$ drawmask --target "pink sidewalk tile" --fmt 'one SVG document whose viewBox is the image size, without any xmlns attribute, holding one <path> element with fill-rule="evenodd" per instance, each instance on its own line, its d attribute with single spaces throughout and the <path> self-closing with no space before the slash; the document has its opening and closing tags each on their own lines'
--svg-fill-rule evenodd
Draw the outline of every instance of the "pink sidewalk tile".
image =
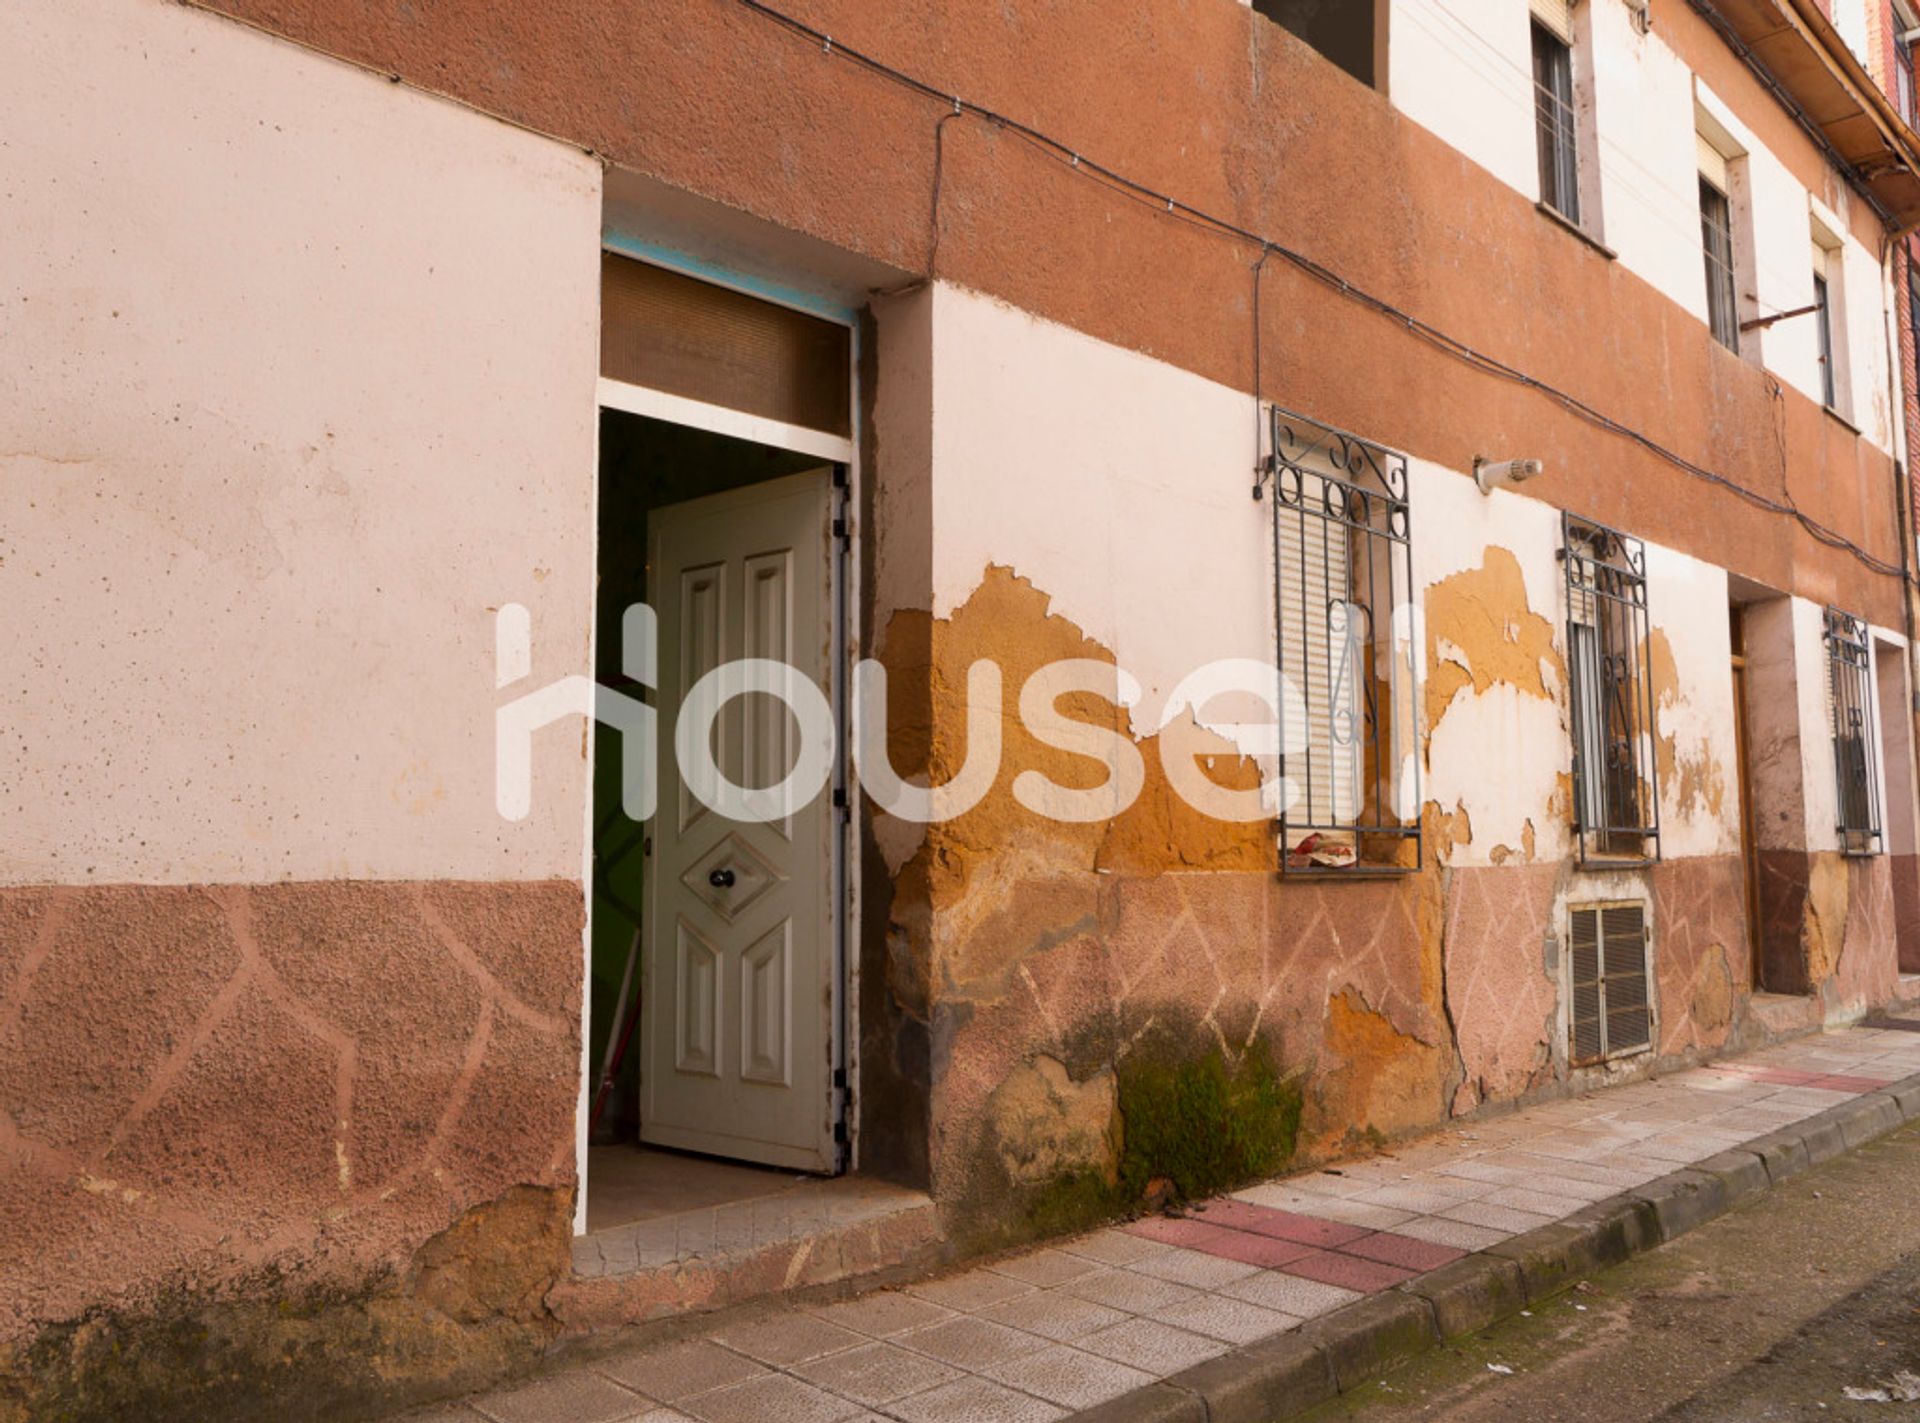
<svg viewBox="0 0 1920 1423">
<path fill-rule="evenodd" d="M 1436 1269 L 1462 1257 L 1466 1251 L 1390 1232 L 1380 1232 L 1342 1246 L 1341 1253 L 1356 1255 L 1378 1263 L 1420 1272 Z"/>
<path fill-rule="evenodd" d="M 1315 1247 L 1294 1241 L 1242 1231 L 1227 1231 L 1229 1239 L 1219 1240 L 1196 1247 L 1205 1253 L 1237 1262 L 1269 1268 L 1278 1268 L 1314 1252 Z"/>
<path fill-rule="evenodd" d="M 1386 1289 L 1415 1277 L 1418 1271 L 1368 1260 L 1353 1255 L 1329 1251 L 1315 1251 L 1282 1267 L 1282 1273 L 1364 1293 L 1371 1293 Z"/>
<path fill-rule="evenodd" d="M 1826 1090 L 1862 1093 L 1878 1090 L 1888 1085 L 1891 1080 L 1851 1075 L 1836 1074 L 1815 1078 L 1804 1085 Z"/>
<path fill-rule="evenodd" d="M 1334 1248 L 1370 1233 L 1367 1228 L 1235 1200 L 1213 1202 L 1198 1212 L 1198 1218 L 1207 1222 L 1321 1248 Z"/>
<path fill-rule="evenodd" d="M 1151 1216 L 1125 1224 L 1125 1232 L 1163 1243 L 1198 1250 L 1207 1250 L 1210 1245 L 1229 1239 L 1238 1233 L 1219 1225 L 1192 1218 Z"/>
</svg>

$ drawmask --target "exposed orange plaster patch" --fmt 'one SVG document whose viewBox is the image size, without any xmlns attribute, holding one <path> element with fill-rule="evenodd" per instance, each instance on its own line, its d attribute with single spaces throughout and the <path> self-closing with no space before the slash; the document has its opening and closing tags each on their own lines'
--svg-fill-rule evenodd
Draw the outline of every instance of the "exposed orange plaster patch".
<svg viewBox="0 0 1920 1423">
<path fill-rule="evenodd" d="M 1726 775 L 1720 763 L 1703 747 L 1696 755 L 1681 755 L 1676 734 L 1669 732 L 1656 737 L 1656 767 L 1661 786 L 1674 797 L 1683 816 L 1704 813 L 1716 821 L 1722 816 L 1726 792 Z M 1656 627 L 1650 633 L 1648 648 L 1658 727 L 1668 725 L 1671 711 L 1683 700 L 1682 683 L 1671 644 L 1664 630 Z"/>
<path fill-rule="evenodd" d="M 1488 547 L 1480 568 L 1459 572 L 1428 587 L 1425 600 L 1428 673 L 1425 695 L 1425 730 L 1430 737 L 1460 688 L 1470 685 L 1479 693 L 1502 681 L 1526 694 L 1548 700 L 1555 694 L 1547 679 L 1549 672 L 1564 685 L 1564 665 L 1553 645 L 1553 623 L 1530 609 L 1524 577 L 1516 556 L 1506 548 Z"/>
</svg>

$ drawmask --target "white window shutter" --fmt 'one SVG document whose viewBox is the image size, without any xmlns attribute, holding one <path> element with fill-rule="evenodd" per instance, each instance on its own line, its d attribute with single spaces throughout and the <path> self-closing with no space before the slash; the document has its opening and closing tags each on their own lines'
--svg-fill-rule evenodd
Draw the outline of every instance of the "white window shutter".
<svg viewBox="0 0 1920 1423">
<path fill-rule="evenodd" d="M 1362 625 L 1350 599 L 1350 538 L 1344 523 L 1280 509 L 1278 513 L 1278 621 L 1284 673 L 1291 685 L 1284 734 L 1288 778 L 1298 798 L 1288 813 L 1289 822 L 1327 827 L 1356 820 L 1360 814 L 1364 705 L 1360 679 L 1368 674 L 1364 641 L 1356 646 L 1349 633 Z M 1320 510 L 1328 494 L 1326 477 L 1309 469 L 1302 472 L 1301 507 Z"/>
<path fill-rule="evenodd" d="M 1530 0 L 1532 14 L 1535 19 L 1569 46 L 1573 43 L 1572 0 Z"/>
<path fill-rule="evenodd" d="M 1709 140 L 1704 134 L 1696 132 L 1699 173 L 1724 195 L 1730 192 L 1728 176 L 1728 160 Z"/>
</svg>

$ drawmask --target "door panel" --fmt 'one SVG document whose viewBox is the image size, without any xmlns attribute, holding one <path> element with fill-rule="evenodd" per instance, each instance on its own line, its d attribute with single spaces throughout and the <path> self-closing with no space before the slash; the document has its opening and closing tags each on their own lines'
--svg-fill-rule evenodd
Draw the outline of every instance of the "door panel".
<svg viewBox="0 0 1920 1423">
<path fill-rule="evenodd" d="M 824 791 L 774 823 L 738 823 L 705 806 L 682 781 L 670 734 L 690 687 L 711 668 L 739 658 L 766 658 L 788 663 L 831 697 L 831 479 L 824 469 L 655 510 L 650 517 L 650 586 L 660 590 L 661 803 L 648 868 L 641 1132 L 644 1141 L 795 1168 L 828 1171 L 835 1167 L 831 1065 L 837 993 L 831 937 L 831 798 Z M 710 744 L 725 777 L 750 789 L 784 781 L 799 757 L 801 728 L 782 701 L 748 693 L 719 709 Z"/>
</svg>

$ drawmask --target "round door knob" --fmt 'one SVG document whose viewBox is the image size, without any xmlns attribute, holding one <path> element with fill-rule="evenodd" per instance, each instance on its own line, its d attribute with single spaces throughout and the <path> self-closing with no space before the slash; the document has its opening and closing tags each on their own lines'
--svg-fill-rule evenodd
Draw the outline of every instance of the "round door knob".
<svg viewBox="0 0 1920 1423">
<path fill-rule="evenodd" d="M 735 884 L 735 875 L 733 869 L 724 867 L 712 870 L 708 877 L 709 884 L 716 889 L 729 889 Z"/>
</svg>

